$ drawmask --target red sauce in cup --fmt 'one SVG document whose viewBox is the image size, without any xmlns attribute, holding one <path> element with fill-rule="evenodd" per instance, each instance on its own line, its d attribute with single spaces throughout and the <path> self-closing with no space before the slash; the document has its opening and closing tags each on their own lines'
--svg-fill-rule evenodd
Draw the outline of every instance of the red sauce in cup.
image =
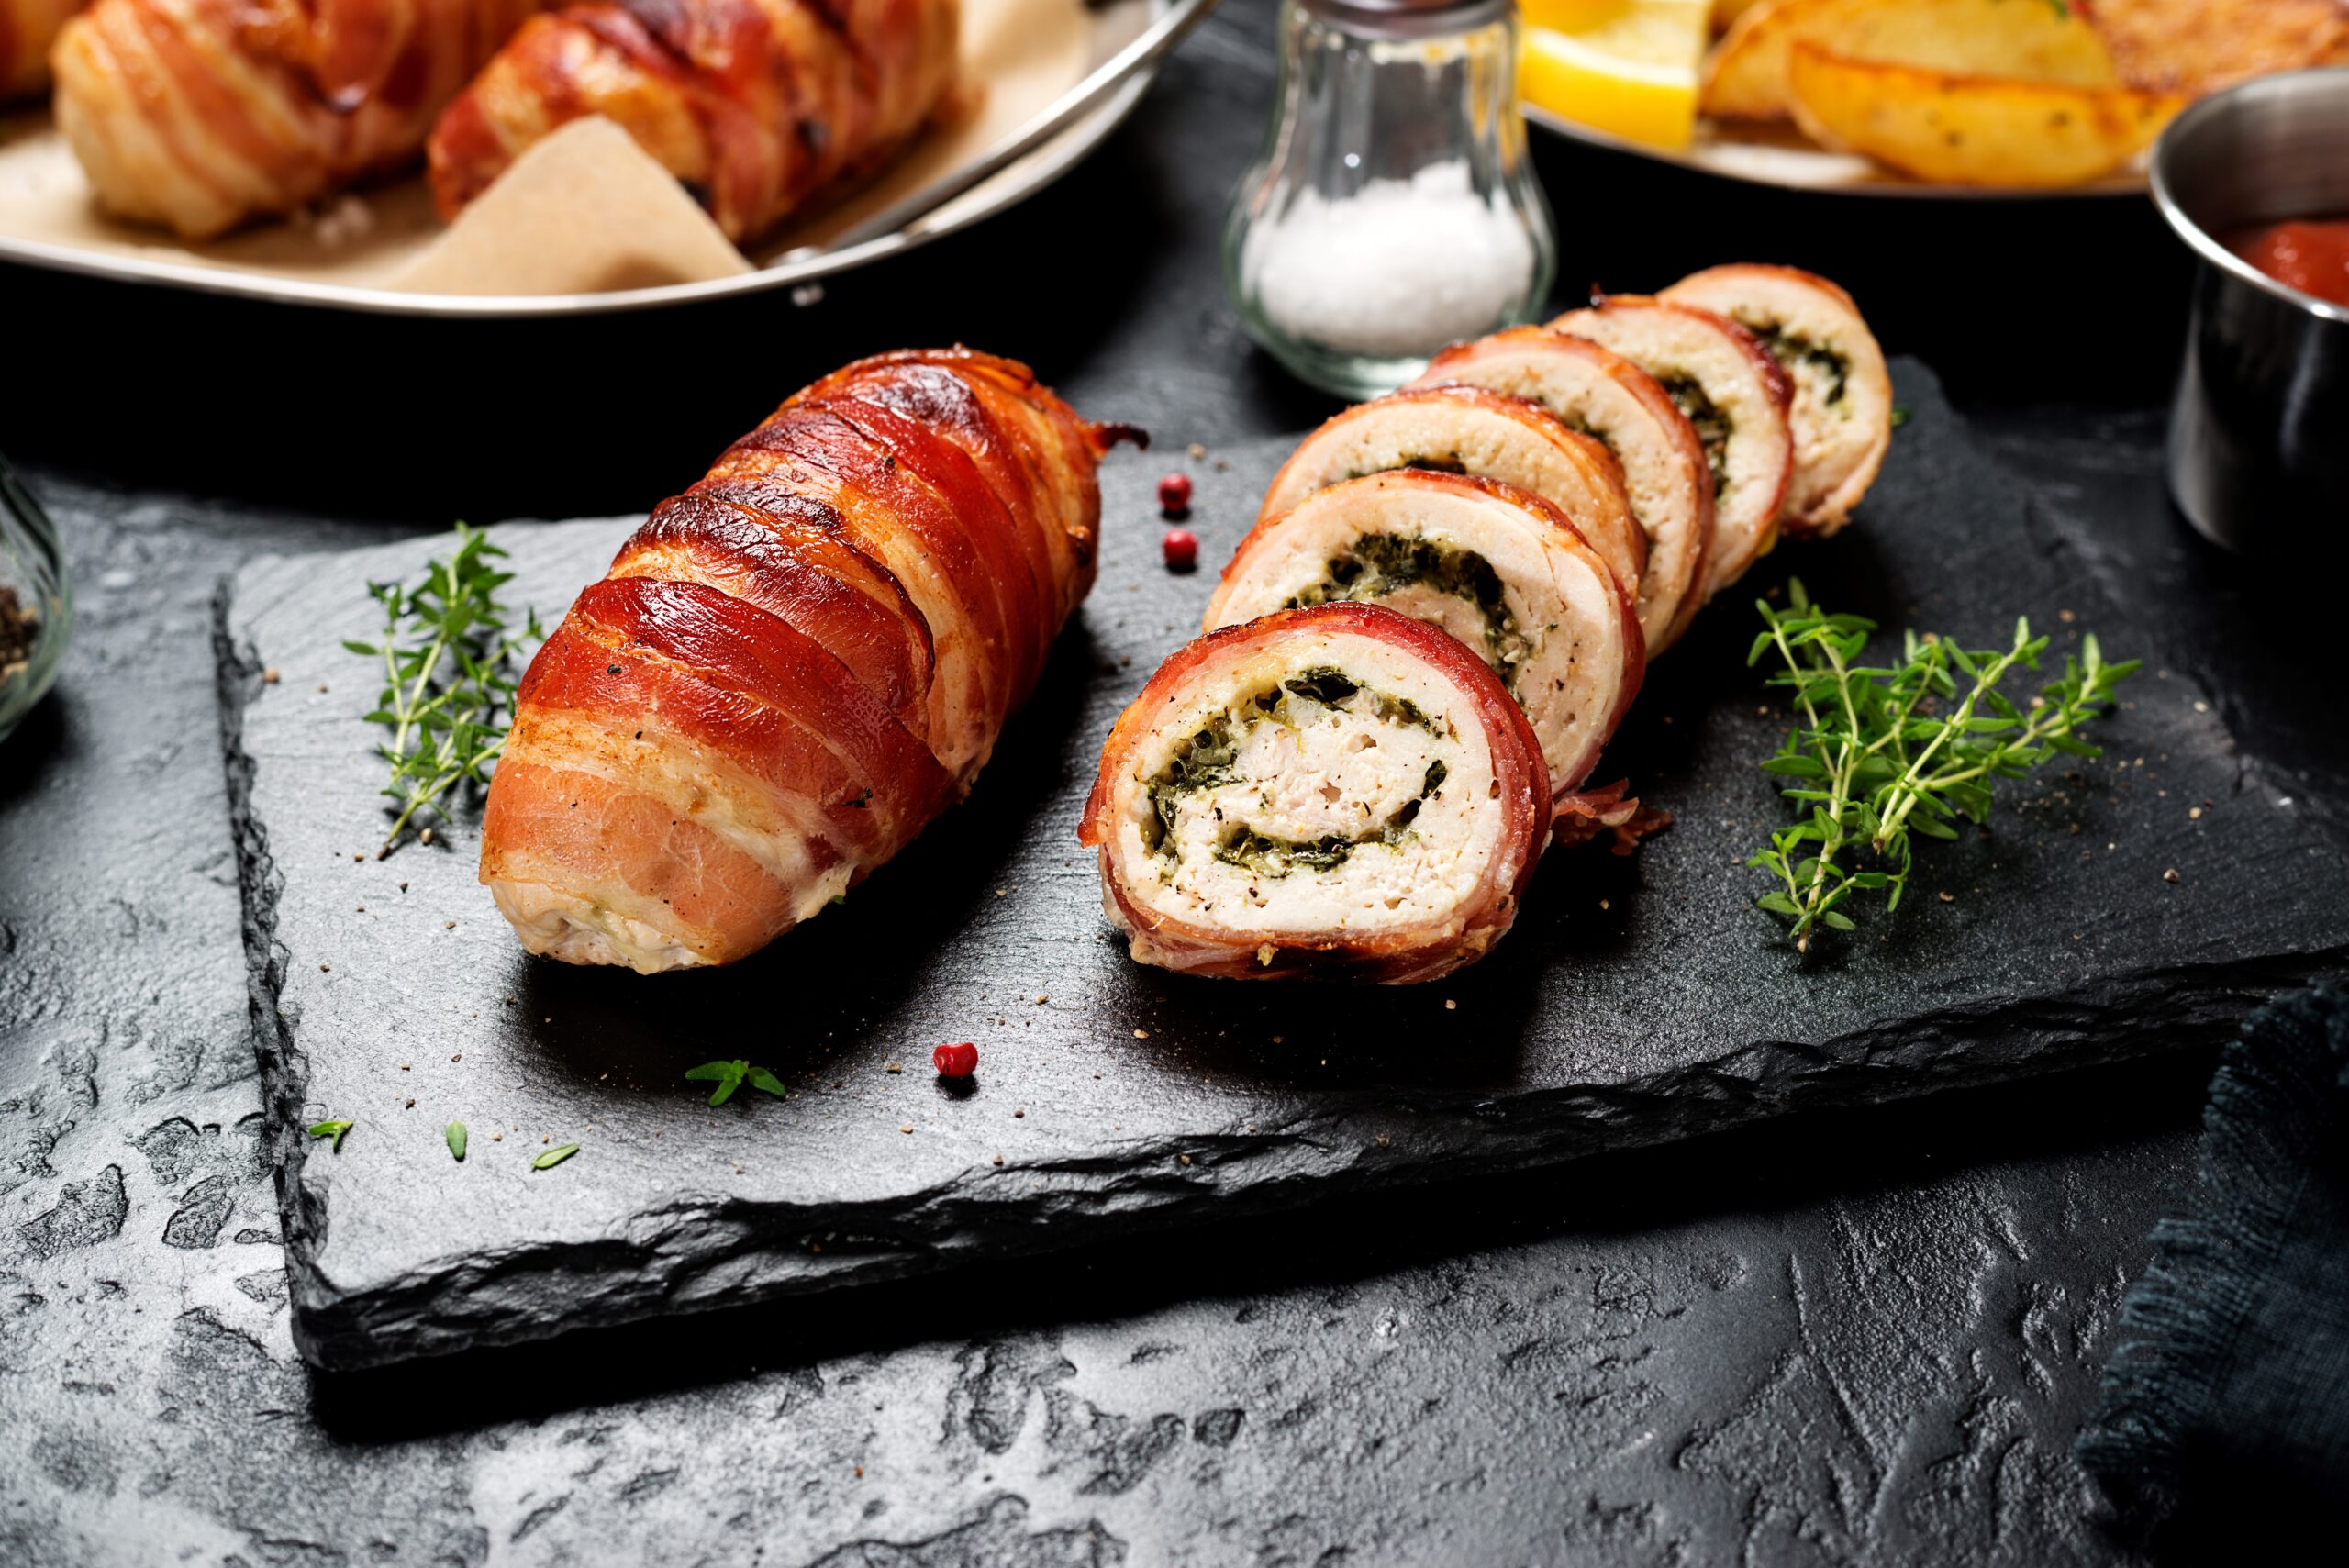
<svg viewBox="0 0 2349 1568">
<path fill-rule="evenodd" d="M 2266 275 L 2295 289 L 2335 304 L 2349 306 L 2349 217 L 2289 220 L 2236 231 L 2226 238 L 2226 244 L 2232 252 Z"/>
</svg>

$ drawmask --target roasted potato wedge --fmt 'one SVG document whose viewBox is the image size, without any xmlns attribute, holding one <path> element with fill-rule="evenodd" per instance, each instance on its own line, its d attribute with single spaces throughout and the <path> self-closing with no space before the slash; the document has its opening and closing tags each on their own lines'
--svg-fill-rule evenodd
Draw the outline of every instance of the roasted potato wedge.
<svg viewBox="0 0 2349 1568">
<path fill-rule="evenodd" d="M 1893 62 L 1941 72 L 2095 87 L 2117 84 L 2112 61 L 2099 37 L 2079 16 L 2044 0 L 1766 0 L 1738 17 L 1708 64 L 1698 107 L 1707 115 L 1726 118 L 1782 119 L 1793 113 L 1787 81 L 1789 51 L 1797 43 L 1810 42 L 1849 61 Z"/>
<path fill-rule="evenodd" d="M 1842 57 L 1809 41 L 1797 41 L 1789 54 L 1787 76 L 1796 120 L 1805 133 L 1824 145 L 1849 148 L 1923 181 L 1988 186 L 2056 186 L 2078 183 L 2109 172 L 2143 150 L 2188 100 L 2183 96 L 2122 89 L 1979 77 Z"/>
</svg>

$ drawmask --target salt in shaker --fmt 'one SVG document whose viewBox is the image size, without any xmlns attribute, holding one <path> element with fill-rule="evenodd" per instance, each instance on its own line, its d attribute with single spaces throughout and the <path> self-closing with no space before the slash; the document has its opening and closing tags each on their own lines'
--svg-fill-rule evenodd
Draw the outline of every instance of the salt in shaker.
<svg viewBox="0 0 2349 1568">
<path fill-rule="evenodd" d="M 1222 250 L 1227 284 L 1249 335 L 1303 380 L 1346 397 L 1365 397 L 1401 385 L 1446 344 L 1536 318 L 1556 269 L 1550 212 L 1528 167 L 1515 86 L 1516 18 L 1509 0 L 1284 0 L 1278 18 L 1282 59 L 1275 110 L 1263 151 L 1235 194 L 1227 219 Z"/>
</svg>

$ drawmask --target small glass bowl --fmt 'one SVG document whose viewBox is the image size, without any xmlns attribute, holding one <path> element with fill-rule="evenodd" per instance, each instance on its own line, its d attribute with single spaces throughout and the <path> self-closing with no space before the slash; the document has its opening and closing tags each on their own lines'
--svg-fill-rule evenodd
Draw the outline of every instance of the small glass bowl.
<svg viewBox="0 0 2349 1568">
<path fill-rule="evenodd" d="M 0 457 L 0 615 L 12 624 L 0 625 L 0 741 L 4 741 L 53 684 L 69 639 L 72 617 L 72 595 L 64 560 L 53 525 L 6 462 Z M 24 619 L 31 618 L 29 646 L 19 647 Z"/>
</svg>

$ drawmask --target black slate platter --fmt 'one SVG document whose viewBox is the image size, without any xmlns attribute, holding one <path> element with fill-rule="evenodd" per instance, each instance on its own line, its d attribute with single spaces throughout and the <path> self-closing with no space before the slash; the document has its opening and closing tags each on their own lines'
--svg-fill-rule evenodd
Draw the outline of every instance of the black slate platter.
<svg viewBox="0 0 2349 1568">
<path fill-rule="evenodd" d="M 2065 650 L 2093 628 L 2116 659 L 2146 639 L 2085 566 L 2034 521 L 2026 489 L 1979 454 L 1926 371 L 1902 362 L 1895 380 L 1911 416 L 1858 526 L 1828 544 L 1779 550 L 1659 663 L 1605 766 L 1679 819 L 1632 858 L 1553 853 L 1495 956 L 1438 985 L 1374 992 L 1182 980 L 1131 964 L 1104 924 L 1094 868 L 1073 837 L 1102 735 L 1160 659 L 1187 637 L 1286 441 L 1188 459 L 1179 446 L 1109 466 L 1101 583 L 972 797 L 824 917 L 729 971 L 648 978 L 526 960 L 474 878 L 474 836 L 463 828 L 378 861 L 381 769 L 364 712 L 377 675 L 340 639 L 373 631 L 368 580 L 414 576 L 440 540 L 257 562 L 227 586 L 221 617 L 224 708 L 262 1059 L 278 1148 L 296 1342 L 317 1365 L 355 1366 L 904 1274 L 984 1254 L 1067 1246 L 1129 1230 L 1682 1138 L 1804 1106 L 1880 1100 L 2215 1040 L 2261 995 L 2349 962 L 2349 864 L 2254 773 L 2184 675 L 2146 670 L 2103 731 L 2110 755 L 2004 791 L 1990 832 L 1926 848 L 1913 902 L 1800 960 L 1751 901 L 1766 884 L 1740 862 L 1787 813 L 1758 769 L 1786 721 L 1744 658 L 1756 595 L 1797 571 L 1831 605 L 1992 644 L 2025 612 Z M 516 577 L 507 598 L 553 614 L 602 569 L 630 522 L 507 525 Z M 1170 466 L 1192 473 L 1205 573 L 1165 571 L 1152 485 Z M 708 1107 L 685 1069 L 735 1056 L 771 1067 L 793 1091 Z M 930 1047 L 969 1039 L 983 1051 L 974 1086 L 936 1080 Z M 299 1129 L 327 1116 L 356 1123 L 338 1152 Z M 452 1119 L 471 1132 L 463 1163 L 442 1142 Z M 572 1141 L 581 1152 L 544 1172 L 532 1157 Z"/>
</svg>

